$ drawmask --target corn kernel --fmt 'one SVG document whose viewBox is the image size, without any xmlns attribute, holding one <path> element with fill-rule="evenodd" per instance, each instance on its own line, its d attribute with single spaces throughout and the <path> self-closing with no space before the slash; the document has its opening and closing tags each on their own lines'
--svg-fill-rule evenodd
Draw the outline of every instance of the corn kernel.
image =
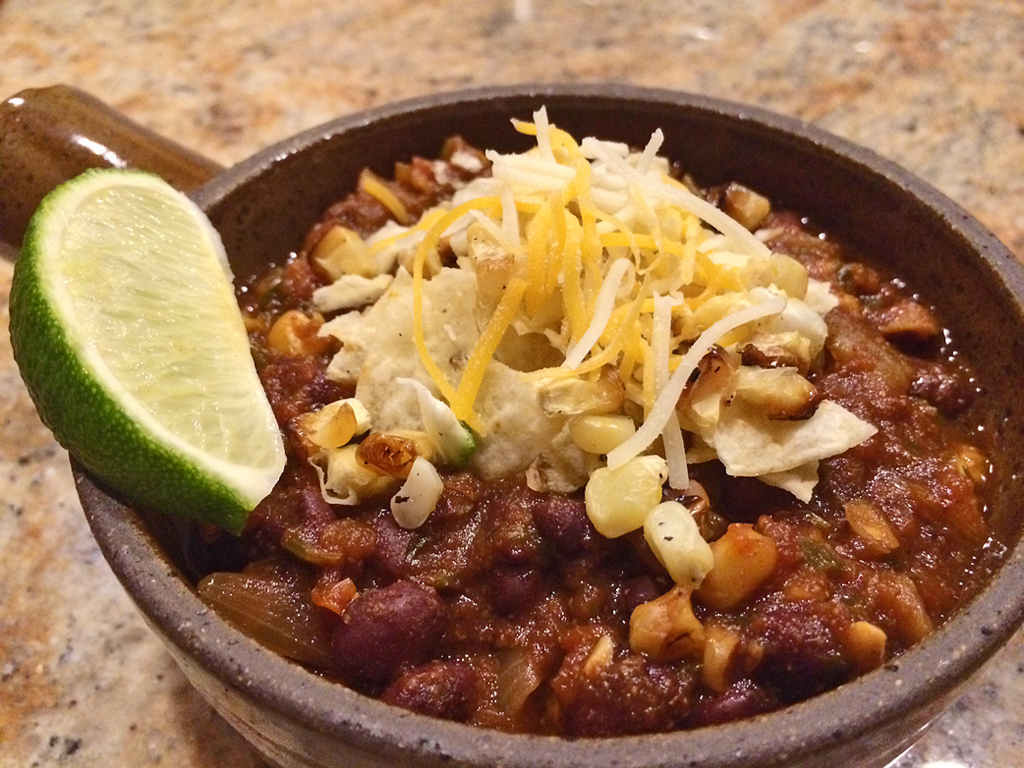
<svg viewBox="0 0 1024 768">
<path fill-rule="evenodd" d="M 594 454 L 606 454 L 629 438 L 636 430 L 634 422 L 626 415 L 603 415 L 589 414 L 578 417 L 570 423 L 569 428 L 570 435 L 573 441 L 581 450 Z"/>
</svg>

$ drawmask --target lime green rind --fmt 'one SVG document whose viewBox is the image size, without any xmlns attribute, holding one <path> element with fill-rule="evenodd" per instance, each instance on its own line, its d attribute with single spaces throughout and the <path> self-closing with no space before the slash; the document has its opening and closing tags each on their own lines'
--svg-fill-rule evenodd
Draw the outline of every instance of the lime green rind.
<svg viewBox="0 0 1024 768">
<path fill-rule="evenodd" d="M 190 462 L 143 431 L 124 412 L 120 404 L 82 363 L 82 352 L 62 326 L 62 321 L 41 287 L 46 285 L 39 249 L 30 246 L 45 236 L 45 227 L 60 189 L 46 197 L 28 226 L 22 253 L 15 268 L 10 299 L 10 325 L 14 357 L 42 420 L 64 447 L 101 481 L 133 503 L 161 512 L 211 522 L 237 535 L 244 526 L 253 505 L 220 478 Z M 133 456 L 124 455 L 130 444 Z"/>
</svg>

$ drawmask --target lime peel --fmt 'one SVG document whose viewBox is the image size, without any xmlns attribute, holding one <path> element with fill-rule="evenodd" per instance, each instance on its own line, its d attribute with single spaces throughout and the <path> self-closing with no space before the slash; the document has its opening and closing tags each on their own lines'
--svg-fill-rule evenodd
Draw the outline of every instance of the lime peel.
<svg viewBox="0 0 1024 768">
<path fill-rule="evenodd" d="M 255 370 L 222 242 L 205 215 L 186 197 L 157 177 L 132 171 L 92 170 L 55 189 L 44 199 L 29 225 L 13 280 L 10 304 L 11 337 L 16 361 L 41 418 L 62 445 L 101 481 L 133 503 L 161 512 L 201 519 L 238 534 L 254 506 L 271 491 L 286 464 L 282 437 Z"/>
</svg>

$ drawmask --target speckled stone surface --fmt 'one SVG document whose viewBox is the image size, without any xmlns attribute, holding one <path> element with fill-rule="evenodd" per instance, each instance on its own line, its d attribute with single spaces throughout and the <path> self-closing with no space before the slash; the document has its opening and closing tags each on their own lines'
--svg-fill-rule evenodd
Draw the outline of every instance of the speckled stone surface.
<svg viewBox="0 0 1024 768">
<path fill-rule="evenodd" d="M 258 7 L 243 0 L 153 0 L 147 4 L 110 0 L 0 0 L 0 99 L 24 89 L 61 82 L 80 86 L 157 131 L 229 164 L 276 140 L 334 117 L 399 98 L 462 87 L 532 81 L 616 81 L 699 92 L 758 105 L 810 121 L 872 149 L 917 173 L 968 209 L 1024 259 L 1024 3 L 1019 0 L 962 0 L 872 3 L 843 0 L 743 0 L 669 4 L 652 0 L 474 0 L 470 1 L 358 0 L 334 3 L 269 0 Z M 12 270 L 9 250 L 0 261 L 0 654 L 0 768 L 36 766 L 152 766 L 249 768 L 260 764 L 253 752 L 194 693 L 125 597 L 92 541 L 74 493 L 65 455 L 41 425 L 15 369 L 7 336 L 7 298 Z M 1002 768 L 1024 765 L 1024 637 L 1019 635 L 971 684 L 957 703 L 898 764 L 899 768 Z"/>
</svg>

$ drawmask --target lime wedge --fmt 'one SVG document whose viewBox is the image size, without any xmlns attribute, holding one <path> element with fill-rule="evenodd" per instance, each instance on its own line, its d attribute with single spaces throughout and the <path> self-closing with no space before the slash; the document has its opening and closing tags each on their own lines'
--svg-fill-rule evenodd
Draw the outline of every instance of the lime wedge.
<svg viewBox="0 0 1024 768">
<path fill-rule="evenodd" d="M 129 501 L 160 512 L 202 519 L 238 533 L 255 505 L 270 492 L 283 470 L 285 455 L 281 434 L 257 375 L 222 242 L 206 217 L 189 199 L 155 176 L 129 170 L 90 171 L 58 187 L 44 199 L 29 226 L 15 271 L 10 300 L 10 329 L 16 362 L 41 417 L 60 443 L 98 478 Z"/>
</svg>

